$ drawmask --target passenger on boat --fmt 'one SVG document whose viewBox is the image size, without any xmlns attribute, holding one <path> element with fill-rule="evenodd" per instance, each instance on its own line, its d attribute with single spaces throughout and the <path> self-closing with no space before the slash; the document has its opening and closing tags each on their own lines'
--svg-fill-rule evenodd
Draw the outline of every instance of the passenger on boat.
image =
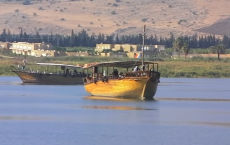
<svg viewBox="0 0 230 145">
<path fill-rule="evenodd" d="M 145 71 L 145 65 L 143 65 L 142 68 L 143 71 Z"/>
<path fill-rule="evenodd" d="M 67 75 L 71 76 L 73 73 L 70 69 L 69 71 L 69 74 Z"/>
<path fill-rule="evenodd" d="M 119 75 L 120 78 L 123 78 L 124 77 L 123 72 L 120 72 Z"/>
<path fill-rule="evenodd" d="M 24 70 L 26 65 L 27 60 L 23 59 L 23 63 L 22 70 Z"/>
<path fill-rule="evenodd" d="M 72 76 L 77 76 L 78 74 L 77 70 L 75 68 L 73 72 L 72 71 Z"/>
<path fill-rule="evenodd" d="M 105 69 L 103 72 L 103 76 L 107 76 L 106 73 Z"/>
<path fill-rule="evenodd" d="M 134 70 L 132 71 L 139 71 L 140 70 L 138 66 L 135 66 Z"/>
<path fill-rule="evenodd" d="M 69 74 L 69 69 L 67 67 L 65 75 L 66 76 L 70 75 Z"/>
<path fill-rule="evenodd" d="M 74 74 L 76 75 L 78 73 L 76 69 L 74 69 Z"/>
<path fill-rule="evenodd" d="M 118 71 L 119 70 L 115 69 L 114 68 L 113 75 L 115 78 L 119 76 Z"/>
<path fill-rule="evenodd" d="M 116 69 L 114 69 L 113 75 L 118 75 L 118 70 Z"/>
</svg>

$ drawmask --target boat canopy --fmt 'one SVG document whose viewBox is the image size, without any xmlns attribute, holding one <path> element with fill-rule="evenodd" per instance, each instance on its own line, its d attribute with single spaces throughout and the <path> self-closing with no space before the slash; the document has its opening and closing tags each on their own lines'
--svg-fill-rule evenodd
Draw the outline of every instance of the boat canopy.
<svg viewBox="0 0 230 145">
<path fill-rule="evenodd" d="M 68 65 L 64 64 L 50 63 L 35 63 L 38 65 L 51 66 L 55 66 L 66 67 L 79 68 L 84 68 L 82 66 Z"/>
<path fill-rule="evenodd" d="M 89 68 L 97 66 L 98 67 L 116 67 L 125 68 L 129 68 L 133 67 L 137 65 L 138 66 L 142 65 L 142 62 L 140 61 L 114 61 L 112 62 L 105 62 L 99 63 L 97 62 L 93 63 L 85 64 L 83 68 Z M 152 65 L 156 64 L 156 63 L 148 61 L 144 61 L 144 65 L 151 64 L 149 65 L 153 64 Z"/>
</svg>

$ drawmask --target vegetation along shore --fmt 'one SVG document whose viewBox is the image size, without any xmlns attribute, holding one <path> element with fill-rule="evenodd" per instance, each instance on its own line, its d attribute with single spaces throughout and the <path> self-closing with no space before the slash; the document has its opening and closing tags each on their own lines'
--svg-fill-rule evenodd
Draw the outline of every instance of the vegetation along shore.
<svg viewBox="0 0 230 145">
<path fill-rule="evenodd" d="M 176 78 L 229 78 L 230 76 L 230 58 L 224 58 L 219 61 L 215 58 L 209 58 L 196 57 L 192 58 L 187 58 L 186 60 L 183 58 L 177 59 L 167 58 L 161 59 L 163 58 L 158 58 L 157 57 L 155 61 L 159 63 L 159 70 L 161 73 L 161 77 Z M 68 57 L 46 58 L 40 58 L 28 57 L 27 60 L 27 69 L 31 69 L 36 70 L 37 66 L 33 65 L 37 62 L 46 62 L 59 63 L 76 65 L 81 64 L 92 62 L 112 61 L 117 60 L 117 58 L 97 57 L 89 56 L 91 57 Z M 11 67 L 12 65 L 16 67 L 17 67 L 17 64 L 22 65 L 24 56 L 17 56 L 19 57 L 14 57 L 10 58 L 2 57 L 0 59 L 0 75 L 3 76 L 15 76 L 15 74 L 11 72 Z M 56 68 L 49 68 L 50 71 L 54 70 Z M 123 58 L 119 60 L 128 60 L 127 58 Z"/>
<path fill-rule="evenodd" d="M 161 77 L 176 77 L 199 78 L 230 78 L 230 57 L 222 57 L 230 54 L 230 38 L 226 35 L 219 37 L 213 35 L 197 36 L 199 35 L 175 37 L 171 32 L 170 37 L 165 37 L 165 38 L 155 35 L 146 36 L 145 41 L 147 45 L 164 45 L 165 47 L 164 51 L 159 51 L 146 58 L 151 61 L 155 61 L 159 63 L 159 70 L 161 73 Z M 119 50 L 105 49 L 100 52 L 95 51 L 95 46 L 98 44 L 142 44 L 142 34 L 121 36 L 117 35 L 105 35 L 101 33 L 97 35 L 89 35 L 84 29 L 77 33 L 72 30 L 69 36 L 64 35 L 52 34 L 41 35 L 38 33 L 35 35 L 28 34 L 21 29 L 20 34 L 11 34 L 9 30 L 3 29 L 3 31 L 0 35 L 0 42 L 16 42 L 43 43 L 48 43 L 54 46 L 53 47 L 54 51 L 63 52 L 87 52 L 89 56 L 70 56 L 48 57 L 38 57 L 23 55 L 13 54 L 10 48 L 7 52 L 3 48 L 0 52 L 0 75 L 5 75 L 10 76 L 15 74 L 11 72 L 11 66 L 22 65 L 22 60 L 27 59 L 27 69 L 36 70 L 36 66 L 32 65 L 38 62 L 45 62 L 60 63 L 74 65 L 96 62 L 126 60 L 138 60 L 138 58 L 118 57 L 109 57 L 97 56 L 98 53 L 127 53 L 123 50 Z M 203 57 L 204 54 L 215 55 L 211 57 L 207 56 Z"/>
</svg>

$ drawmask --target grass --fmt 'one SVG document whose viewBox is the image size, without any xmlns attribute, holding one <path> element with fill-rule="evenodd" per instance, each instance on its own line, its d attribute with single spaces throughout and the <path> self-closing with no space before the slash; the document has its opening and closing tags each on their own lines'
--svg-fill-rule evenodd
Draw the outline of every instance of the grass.
<svg viewBox="0 0 230 145">
<path fill-rule="evenodd" d="M 156 61 L 159 65 L 159 70 L 161 73 L 161 77 L 179 78 L 230 78 L 230 59 L 220 59 L 222 60 L 218 62 L 216 58 L 202 58 L 198 57 L 200 58 L 195 58 L 184 60 L 183 58 L 174 60 L 175 59 L 157 59 L 157 61 Z M 135 59 L 122 58 L 104 57 L 96 57 L 90 56 L 92 57 L 69 57 L 43 58 L 27 57 L 27 61 L 28 63 L 27 68 L 29 68 L 35 70 L 37 69 L 37 66 L 31 64 L 34 64 L 38 62 L 47 62 L 58 63 L 69 64 L 73 65 L 89 63 L 94 62 L 117 61 L 132 60 L 137 60 Z M 0 75 L 5 75 L 10 76 L 15 75 L 15 74 L 11 72 L 11 65 L 17 66 L 17 64 L 23 65 L 22 61 L 24 58 L 24 56 L 17 56 L 17 58 L 0 58 Z"/>
<path fill-rule="evenodd" d="M 163 62 L 159 62 L 160 65 L 159 70 L 161 72 L 161 76 L 164 77 L 171 77 L 178 78 L 176 77 L 195 78 L 226 78 L 230 77 L 230 64 L 225 62 L 226 61 L 214 61 L 212 62 L 204 61 L 164 61 Z"/>
</svg>

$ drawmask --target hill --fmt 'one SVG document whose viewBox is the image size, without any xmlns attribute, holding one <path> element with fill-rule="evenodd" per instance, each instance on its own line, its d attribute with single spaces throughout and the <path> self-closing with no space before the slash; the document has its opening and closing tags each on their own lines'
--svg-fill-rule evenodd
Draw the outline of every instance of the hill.
<svg viewBox="0 0 230 145">
<path fill-rule="evenodd" d="M 230 26 L 230 4 L 229 0 L 158 0 L 63 0 L 31 1 L 29 5 L 23 5 L 25 1 L 1 0 L 0 3 L 0 29 L 10 29 L 11 33 L 19 33 L 21 28 L 28 34 L 34 34 L 38 31 L 41 34 L 57 34 L 70 35 L 72 28 L 76 33 L 84 29 L 90 34 L 96 34 L 100 33 L 107 34 L 132 35 L 138 34 L 142 32 L 143 25 L 145 24 L 147 29 L 147 35 L 155 35 L 165 37 L 169 37 L 171 32 L 176 36 L 182 35 L 205 34 L 228 35 L 228 30 Z"/>
</svg>

